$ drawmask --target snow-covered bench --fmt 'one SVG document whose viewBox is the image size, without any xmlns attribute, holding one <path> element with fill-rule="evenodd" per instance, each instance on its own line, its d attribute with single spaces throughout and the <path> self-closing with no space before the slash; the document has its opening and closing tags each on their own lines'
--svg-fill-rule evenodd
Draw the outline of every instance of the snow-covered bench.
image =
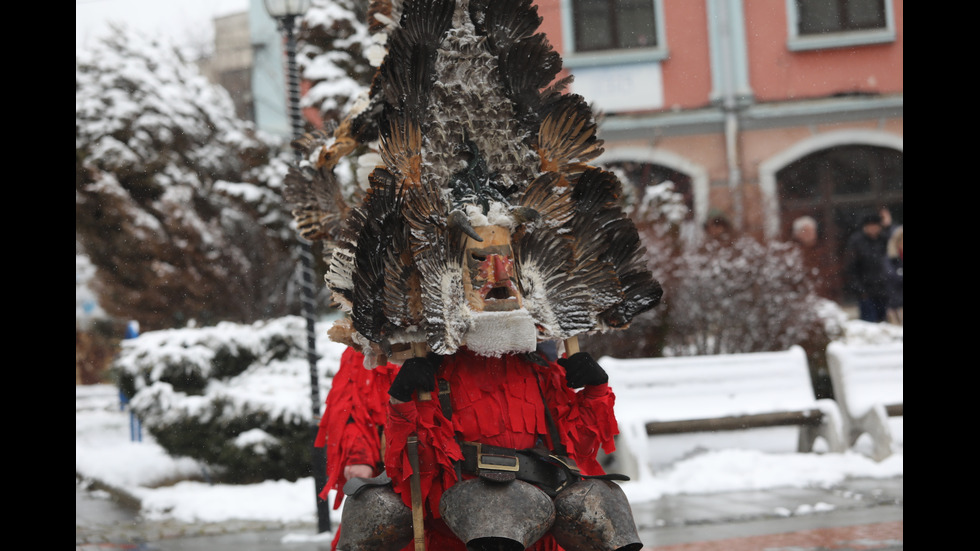
<svg viewBox="0 0 980 551">
<path fill-rule="evenodd" d="M 597 360 L 609 375 L 609 382 L 616 395 L 616 411 L 620 432 L 617 444 L 618 470 L 634 479 L 641 479 L 653 475 L 646 461 L 649 436 L 681 433 L 727 431 L 780 426 L 799 426 L 798 451 L 811 452 L 817 438 L 822 436 L 831 452 L 845 451 L 841 414 L 836 401 L 815 398 L 805 351 L 796 345 L 785 351 L 720 355 L 638 359 L 618 359 L 606 356 Z"/>
<path fill-rule="evenodd" d="M 828 346 L 827 353 L 828 365 L 835 398 L 840 406 L 844 422 L 844 435 L 850 446 L 854 445 L 862 434 L 868 433 L 873 442 L 872 456 L 879 461 L 892 454 L 892 436 L 888 418 L 894 416 L 903 416 L 903 343 L 871 344 L 846 344 L 834 342 Z"/>
</svg>

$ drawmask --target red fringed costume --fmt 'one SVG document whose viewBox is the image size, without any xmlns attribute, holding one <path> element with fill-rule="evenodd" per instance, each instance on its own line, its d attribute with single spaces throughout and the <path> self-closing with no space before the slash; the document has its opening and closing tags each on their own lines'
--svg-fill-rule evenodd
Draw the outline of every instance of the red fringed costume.
<svg viewBox="0 0 980 551">
<path fill-rule="evenodd" d="M 319 497 L 326 500 L 331 489 L 336 491 L 333 508 L 339 508 L 344 498 L 342 488 L 347 481 L 343 474 L 344 466 L 362 464 L 374 467 L 374 476 L 379 475 L 382 467 L 381 444 L 381 430 L 385 423 L 389 398 L 387 392 L 399 366 L 390 363 L 370 370 L 363 366 L 364 354 L 350 347 L 342 354 L 341 362 L 326 399 L 325 409 L 320 421 L 314 446 L 321 447 L 326 446 L 326 466 L 328 479 Z"/>
<path fill-rule="evenodd" d="M 549 440 L 543 397 L 547 400 L 564 446 L 585 475 L 605 474 L 595 457 L 600 447 L 609 454 L 615 449 L 613 438 L 618 432 L 613 410 L 614 394 L 607 385 L 588 386 L 577 392 L 566 386 L 564 368 L 555 363 L 539 365 L 520 355 L 505 355 L 501 357 L 480 356 L 461 348 L 456 354 L 444 357 L 436 378 L 448 380 L 451 389 L 452 421 L 446 420 L 437 399 L 389 404 L 386 437 L 385 466 L 406 506 L 412 506 L 409 479 L 411 472 L 405 445 L 409 434 L 418 434 L 422 493 L 425 509 L 427 550 L 466 549 L 439 518 L 439 503 L 442 495 L 456 480 L 453 461 L 462 459 L 462 453 L 456 439 L 516 449 L 532 448 L 540 438 L 550 450 L 556 448 Z M 560 549 L 549 533 L 530 548 L 537 550 Z"/>
</svg>

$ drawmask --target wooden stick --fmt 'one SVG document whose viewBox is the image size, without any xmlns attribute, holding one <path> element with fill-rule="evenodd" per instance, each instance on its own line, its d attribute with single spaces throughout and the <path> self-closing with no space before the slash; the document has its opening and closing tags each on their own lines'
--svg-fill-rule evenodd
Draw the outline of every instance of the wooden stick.
<svg viewBox="0 0 980 551">
<path fill-rule="evenodd" d="M 413 472 L 410 476 L 410 483 L 412 508 L 414 543 L 415 551 L 425 551 L 424 527 L 419 467 L 418 442 L 418 436 L 414 434 L 408 437 L 407 442 L 407 451 L 411 468 Z"/>
<path fill-rule="evenodd" d="M 572 337 L 564 341 L 566 351 L 566 355 L 569 357 L 576 353 L 580 351 L 579 346 L 577 335 Z"/>
<path fill-rule="evenodd" d="M 412 342 L 411 347 L 412 353 L 414 357 L 425 357 L 427 352 L 427 343 L 423 342 Z M 427 401 L 432 399 L 432 393 L 427 391 L 420 390 L 416 393 L 420 401 Z"/>
</svg>

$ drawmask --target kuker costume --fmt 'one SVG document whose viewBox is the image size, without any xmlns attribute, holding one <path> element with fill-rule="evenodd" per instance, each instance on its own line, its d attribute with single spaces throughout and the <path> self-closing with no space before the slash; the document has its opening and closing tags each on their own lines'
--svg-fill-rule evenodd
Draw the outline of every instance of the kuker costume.
<svg viewBox="0 0 980 551">
<path fill-rule="evenodd" d="M 602 153 L 593 113 L 583 97 L 564 92 L 567 80 L 556 81 L 562 60 L 537 28 L 541 20 L 530 0 L 424 0 L 371 3 L 368 22 L 383 56 L 367 98 L 331 133 L 317 131 L 293 143 L 305 158 L 287 177 L 287 197 L 304 238 L 327 242 L 328 285 L 337 304 L 350 315 L 331 328 L 331 337 L 363 352 L 368 366 L 402 363 L 389 385 L 383 434 L 385 474 L 374 480 L 358 479 L 348 482 L 338 550 L 398 549 L 415 541 L 416 549 L 591 549 L 631 551 L 641 547 L 624 494 L 595 460 L 600 448 L 611 453 L 615 434 L 614 396 L 604 371 L 587 353 L 565 350 L 568 356 L 551 363 L 535 350 L 540 342 L 573 342 L 576 335 L 625 328 L 635 316 L 658 305 L 663 291 L 646 266 L 636 229 L 617 203 L 622 186 L 614 174 L 587 164 Z M 345 191 L 341 168 L 363 145 L 378 151 L 364 189 Z M 324 419 L 325 426 L 340 426 L 340 419 Z M 326 430 L 328 450 L 334 431 Z"/>
</svg>

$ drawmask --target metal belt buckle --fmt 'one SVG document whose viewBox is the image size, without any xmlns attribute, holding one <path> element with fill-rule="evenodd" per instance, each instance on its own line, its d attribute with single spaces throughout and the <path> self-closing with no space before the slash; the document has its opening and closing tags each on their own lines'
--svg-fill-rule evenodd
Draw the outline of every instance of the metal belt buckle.
<svg viewBox="0 0 980 551">
<path fill-rule="evenodd" d="M 563 466 L 570 471 L 575 474 L 580 474 L 580 470 L 575 463 L 571 458 L 567 458 L 555 455 L 549 455 L 549 458 Z"/>
<path fill-rule="evenodd" d="M 519 471 L 519 459 L 515 454 L 514 456 L 494 454 L 484 454 L 482 451 L 482 443 L 475 443 L 477 454 L 477 468 L 482 469 L 502 471 L 515 472 Z"/>
</svg>

